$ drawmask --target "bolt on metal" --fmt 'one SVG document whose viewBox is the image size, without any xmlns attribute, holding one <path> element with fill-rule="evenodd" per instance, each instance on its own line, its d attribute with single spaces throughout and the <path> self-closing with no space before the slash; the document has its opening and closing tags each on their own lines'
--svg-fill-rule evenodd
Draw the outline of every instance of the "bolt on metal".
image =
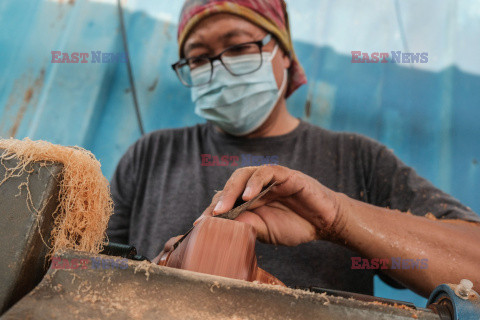
<svg viewBox="0 0 480 320">
<path fill-rule="evenodd" d="M 466 279 L 462 279 L 458 285 L 456 287 L 455 292 L 457 295 L 458 296 L 463 299 L 467 299 L 471 292 L 473 287 L 473 283 L 470 280 Z"/>
</svg>

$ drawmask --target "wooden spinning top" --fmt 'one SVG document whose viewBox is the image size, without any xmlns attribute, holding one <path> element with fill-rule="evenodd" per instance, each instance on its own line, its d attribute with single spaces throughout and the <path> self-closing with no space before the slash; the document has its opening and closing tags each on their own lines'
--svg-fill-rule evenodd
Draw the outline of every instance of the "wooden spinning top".
<svg viewBox="0 0 480 320">
<path fill-rule="evenodd" d="M 258 267 L 255 252 L 255 247 L 256 233 L 254 229 L 251 225 L 236 221 L 212 217 L 206 217 L 198 223 L 195 227 L 176 248 L 171 251 L 164 254 L 158 263 L 159 265 L 187 270 L 231 278 L 249 281 L 257 281 L 262 283 L 285 286 L 282 282 L 267 272 Z"/>
</svg>

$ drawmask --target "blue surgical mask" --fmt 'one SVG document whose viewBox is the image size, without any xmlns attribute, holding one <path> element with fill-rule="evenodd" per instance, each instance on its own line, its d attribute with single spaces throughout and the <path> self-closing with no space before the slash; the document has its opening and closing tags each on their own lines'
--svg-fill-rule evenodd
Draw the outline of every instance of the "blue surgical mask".
<svg viewBox="0 0 480 320">
<path fill-rule="evenodd" d="M 253 73 L 237 76 L 232 75 L 218 60 L 214 61 L 212 79 L 208 84 L 192 88 L 191 94 L 192 100 L 195 104 L 195 113 L 200 116 L 210 121 L 228 133 L 237 136 L 246 135 L 258 129 L 268 118 L 279 100 L 287 82 L 287 72 L 285 68 L 282 83 L 280 90 L 277 86 L 271 62 L 278 51 L 278 44 L 272 52 L 262 52 L 263 61 L 261 67 Z M 229 59 L 229 65 L 238 65 L 238 67 L 253 68 L 259 63 L 254 56 L 245 55 Z M 210 76 L 209 66 L 192 69 L 191 76 L 194 83 Z"/>
</svg>

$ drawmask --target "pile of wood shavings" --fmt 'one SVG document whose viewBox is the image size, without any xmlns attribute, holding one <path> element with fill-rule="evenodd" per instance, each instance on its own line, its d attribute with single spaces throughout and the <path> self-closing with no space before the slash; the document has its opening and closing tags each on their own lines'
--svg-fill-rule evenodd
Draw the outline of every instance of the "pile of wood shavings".
<svg viewBox="0 0 480 320">
<path fill-rule="evenodd" d="M 0 154 L 0 164 L 4 166 L 6 170 L 5 176 L 0 178 L 0 186 L 9 179 L 19 177 L 25 172 L 29 172 L 30 165 L 37 161 L 42 167 L 54 163 L 59 163 L 63 164 L 62 176 L 59 182 L 60 189 L 58 202 L 59 204 L 54 213 L 54 227 L 51 234 L 50 243 L 50 256 L 64 249 L 71 249 L 97 253 L 103 249 L 108 221 L 113 211 L 113 202 L 111 198 L 108 180 L 102 175 L 100 163 L 91 152 L 79 147 L 66 147 L 43 141 L 35 141 L 25 138 L 24 140 L 10 139 L 0 139 L 0 149 L 5 149 Z M 19 164 L 13 168 L 6 168 L 4 161 L 19 158 Z M 35 209 L 31 203 L 27 203 L 33 214 L 41 215 L 43 208 Z M 30 192 L 26 182 L 27 196 L 27 202 L 31 201 Z"/>
</svg>

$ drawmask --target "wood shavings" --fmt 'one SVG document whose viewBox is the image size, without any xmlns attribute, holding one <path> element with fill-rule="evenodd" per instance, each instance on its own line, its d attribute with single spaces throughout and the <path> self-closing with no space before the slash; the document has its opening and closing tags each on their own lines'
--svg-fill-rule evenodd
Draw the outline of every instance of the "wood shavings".
<svg viewBox="0 0 480 320">
<path fill-rule="evenodd" d="M 150 272 L 150 270 L 153 264 L 152 263 L 147 261 L 148 260 L 143 260 L 141 263 L 136 266 L 134 270 L 134 274 L 136 274 L 138 270 L 139 271 L 145 271 L 145 273 L 147 281 L 149 280 Z"/>
<path fill-rule="evenodd" d="M 5 176 L 0 178 L 0 185 L 9 179 L 22 176 L 25 172 L 32 172 L 31 164 L 38 161 L 42 167 L 52 163 L 59 163 L 63 165 L 61 177 L 59 184 L 59 205 L 54 213 L 54 227 L 51 233 L 50 257 L 62 249 L 71 249 L 95 253 L 99 253 L 103 249 L 109 217 L 113 214 L 113 203 L 110 193 L 108 180 L 102 175 L 100 163 L 91 152 L 79 147 L 66 147 L 57 145 L 44 141 L 35 141 L 25 138 L 24 140 L 10 139 L 0 139 L 0 149 L 5 149 L 0 156 L 0 164 L 4 166 L 6 170 Z M 33 214 L 42 214 L 43 208 L 37 209 L 31 205 L 31 198 L 27 182 L 18 186 L 27 188 L 27 202 Z M 6 168 L 4 161 L 19 158 L 19 164 L 13 168 Z"/>
<path fill-rule="evenodd" d="M 75 279 L 77 278 L 81 279 L 82 278 L 75 273 L 72 273 L 72 279 L 71 283 L 74 284 Z"/>
<path fill-rule="evenodd" d="M 210 290 L 213 294 L 214 292 L 214 288 L 220 288 L 220 283 L 218 281 L 214 281 L 212 285 L 210 286 Z"/>
<path fill-rule="evenodd" d="M 325 305 L 329 305 L 330 304 L 330 300 L 328 299 L 327 294 L 328 293 L 324 292 L 319 295 L 326 300 L 325 301 L 323 304 Z"/>
<path fill-rule="evenodd" d="M 103 276 L 101 280 L 102 282 L 106 280 L 104 279 L 108 277 L 107 282 L 107 284 L 111 284 L 111 277 L 107 275 L 106 275 L 104 276 Z"/>
<path fill-rule="evenodd" d="M 438 220 L 433 214 L 429 212 L 430 213 L 427 213 L 424 217 L 431 220 Z"/>
</svg>

